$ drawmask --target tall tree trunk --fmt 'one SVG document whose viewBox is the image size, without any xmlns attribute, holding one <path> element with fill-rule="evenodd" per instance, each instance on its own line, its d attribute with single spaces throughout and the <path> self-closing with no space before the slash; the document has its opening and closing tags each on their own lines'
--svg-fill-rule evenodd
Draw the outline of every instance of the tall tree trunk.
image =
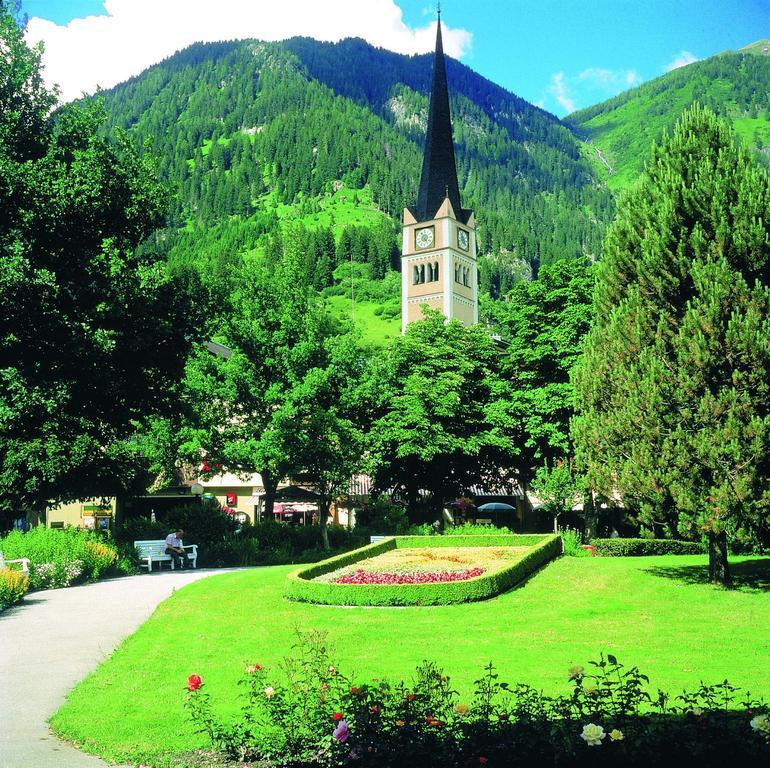
<svg viewBox="0 0 770 768">
<path fill-rule="evenodd" d="M 590 541 L 596 534 L 598 523 L 598 516 L 593 491 L 588 491 L 584 498 L 584 504 L 583 515 L 585 523 L 584 540 L 585 543 L 590 543 Z"/>
<path fill-rule="evenodd" d="M 723 532 L 719 534 L 709 533 L 708 537 L 709 547 L 709 579 L 711 583 L 729 585 L 731 582 L 727 552 L 727 543 L 726 534 Z"/>
<path fill-rule="evenodd" d="M 329 552 L 330 546 L 328 532 L 329 501 L 325 492 L 321 492 L 319 503 L 319 522 L 323 549 Z"/>
<path fill-rule="evenodd" d="M 274 509 L 275 497 L 277 490 L 277 482 L 270 470 L 263 470 L 260 474 L 265 492 L 262 513 L 263 519 L 274 520 Z"/>
<path fill-rule="evenodd" d="M 115 496 L 114 525 L 115 529 L 122 527 L 125 521 L 126 494 L 120 493 Z"/>
</svg>

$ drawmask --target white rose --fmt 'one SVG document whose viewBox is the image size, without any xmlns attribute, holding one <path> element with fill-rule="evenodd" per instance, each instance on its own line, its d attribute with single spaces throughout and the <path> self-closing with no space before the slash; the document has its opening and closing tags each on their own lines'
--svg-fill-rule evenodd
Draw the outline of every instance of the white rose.
<svg viewBox="0 0 770 768">
<path fill-rule="evenodd" d="M 753 730 L 767 734 L 770 734 L 770 719 L 767 714 L 762 714 L 754 717 L 750 722 L 750 724 Z"/>
<path fill-rule="evenodd" d="M 599 746 L 602 744 L 602 740 L 606 737 L 603 727 L 595 724 L 590 723 L 585 725 L 581 734 L 581 738 L 585 740 L 588 746 Z"/>
<path fill-rule="evenodd" d="M 275 693 L 275 689 L 272 687 L 267 687 L 264 689 L 264 693 L 266 697 L 271 698 Z"/>
</svg>

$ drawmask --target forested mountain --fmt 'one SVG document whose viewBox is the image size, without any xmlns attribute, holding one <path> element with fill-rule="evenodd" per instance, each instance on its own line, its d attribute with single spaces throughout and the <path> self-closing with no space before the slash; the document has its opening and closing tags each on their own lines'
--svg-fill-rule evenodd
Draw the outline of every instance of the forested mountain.
<svg viewBox="0 0 770 768">
<path fill-rule="evenodd" d="M 770 41 L 759 41 L 736 52 L 727 52 L 680 68 L 607 101 L 568 116 L 564 122 L 570 125 L 598 151 L 603 159 L 596 167 L 604 168 L 609 186 L 614 189 L 624 188 L 636 179 L 649 155 L 652 143 L 660 140 L 665 130 L 670 133 L 676 121 L 687 107 L 696 101 L 729 120 L 738 136 L 750 147 L 764 164 L 770 164 Z"/>
<path fill-rule="evenodd" d="M 314 238 L 312 263 L 326 260 L 316 282 L 322 288 L 342 259 L 369 261 L 375 277 L 398 265 L 396 232 L 403 207 L 416 199 L 427 111 L 432 55 L 406 57 L 373 47 L 356 39 L 330 44 L 299 38 L 280 43 L 245 41 L 193 45 L 104 94 L 109 130 L 126 129 L 142 147 L 149 138 L 152 152 L 158 155 L 161 175 L 178 188 L 170 229 L 162 239 L 172 258 L 212 260 L 212 253 L 252 249 L 276 234 L 279 218 L 300 217 L 313 229 L 331 228 L 336 245 L 331 250 L 328 231 Z M 463 204 L 476 210 L 482 251 L 491 255 L 482 265 L 482 285 L 493 294 L 508 289 L 517 271 L 558 258 L 598 255 L 602 235 L 614 208 L 612 197 L 580 152 L 579 142 L 557 119 L 486 80 L 455 60 L 447 61 Z M 371 224 L 381 222 L 374 240 L 361 232 L 348 232 L 341 251 L 342 228 L 332 205 L 325 220 L 319 213 L 342 185 L 373 201 Z M 390 216 L 389 247 L 382 245 L 387 220 Z"/>
</svg>

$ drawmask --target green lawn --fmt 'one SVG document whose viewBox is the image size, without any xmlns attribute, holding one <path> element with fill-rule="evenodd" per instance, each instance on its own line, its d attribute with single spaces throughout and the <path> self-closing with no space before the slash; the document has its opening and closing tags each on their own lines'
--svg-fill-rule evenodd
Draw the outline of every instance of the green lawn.
<svg viewBox="0 0 770 768">
<path fill-rule="evenodd" d="M 459 691 L 468 691 L 485 663 L 495 661 L 504 680 L 528 682 L 551 692 L 567 690 L 567 668 L 597 658 L 601 651 L 614 653 L 622 663 L 638 665 L 654 685 L 676 693 L 684 687 L 726 679 L 761 696 L 770 697 L 770 634 L 770 559 L 735 558 L 736 589 L 726 590 L 706 585 L 705 556 L 665 556 L 642 558 L 561 558 L 546 567 L 521 587 L 492 600 L 472 604 L 424 608 L 344 608 L 285 602 L 281 597 L 287 567 L 260 568 L 212 577 L 188 586 L 174 595 L 91 676 L 79 684 L 52 722 L 58 733 L 108 758 L 136 760 L 169 750 L 186 750 L 202 743 L 182 716 L 186 675 L 200 673 L 217 704 L 236 709 L 236 682 L 246 664 L 255 662 L 274 668 L 291 650 L 295 628 L 327 630 L 334 641 L 338 669 L 362 682 L 372 677 L 405 678 L 422 659 L 435 659 L 448 672 Z"/>
</svg>

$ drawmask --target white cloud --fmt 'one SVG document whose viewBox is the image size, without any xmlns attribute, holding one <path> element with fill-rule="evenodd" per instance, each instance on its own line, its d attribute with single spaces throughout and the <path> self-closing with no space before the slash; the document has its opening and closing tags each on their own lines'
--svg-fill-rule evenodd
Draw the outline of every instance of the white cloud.
<svg viewBox="0 0 770 768">
<path fill-rule="evenodd" d="M 109 88 L 194 42 L 252 38 L 263 40 L 279 40 L 298 35 L 334 42 L 347 37 L 361 37 L 373 44 L 401 53 L 422 53 L 432 50 L 435 42 L 435 20 L 423 27 L 411 28 L 404 22 L 402 10 L 393 0 L 244 0 L 124 0 L 104 0 L 106 15 L 75 19 L 65 26 L 37 17 L 30 19 L 26 33 L 28 43 L 44 42 L 45 82 L 59 85 L 63 102 L 95 90 L 97 86 Z M 451 57 L 460 58 L 470 50 L 473 35 L 465 29 L 450 29 L 442 22 L 444 49 Z"/>
<path fill-rule="evenodd" d="M 568 114 L 583 106 L 600 102 L 630 88 L 638 86 L 643 80 L 640 74 L 634 69 L 610 69 L 598 67 L 592 67 L 583 70 L 575 75 L 569 75 L 562 71 L 553 74 L 548 89 L 548 93 L 560 107 L 556 114 Z"/>
<path fill-rule="evenodd" d="M 583 81 L 587 81 L 597 87 L 610 91 L 618 92 L 625 89 L 637 86 L 643 81 L 638 72 L 632 69 L 626 70 L 613 70 L 595 67 L 586 69 L 579 73 L 578 80 Z"/>
<path fill-rule="evenodd" d="M 566 114 L 573 112 L 576 108 L 575 102 L 569 92 L 569 89 L 565 81 L 565 74 L 562 70 L 552 75 L 549 91 L 554 97 Z"/>
<path fill-rule="evenodd" d="M 663 68 L 667 72 L 686 66 L 699 60 L 692 52 L 685 50 L 681 50 L 671 62 Z"/>
</svg>

